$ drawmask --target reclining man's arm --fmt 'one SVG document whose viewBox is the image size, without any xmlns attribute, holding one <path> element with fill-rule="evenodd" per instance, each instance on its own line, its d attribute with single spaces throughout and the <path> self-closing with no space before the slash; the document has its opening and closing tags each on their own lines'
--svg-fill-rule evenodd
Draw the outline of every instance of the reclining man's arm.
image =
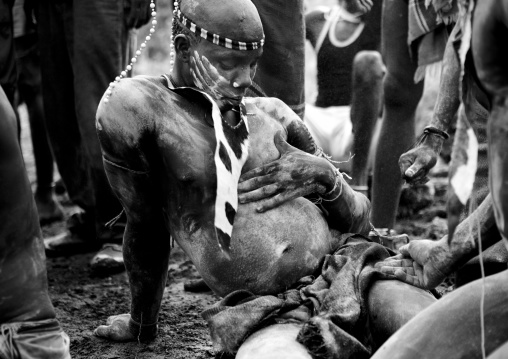
<svg viewBox="0 0 508 359">
<path fill-rule="evenodd" d="M 280 100 L 274 99 L 276 110 L 273 115 L 280 121 L 287 134 L 287 143 L 281 131 L 274 136 L 274 142 L 280 153 L 280 159 L 249 171 L 241 176 L 239 186 L 239 199 L 241 203 L 259 201 L 258 212 L 264 212 L 294 198 L 315 194 L 319 195 L 322 199 L 322 205 L 327 213 L 327 220 L 330 227 L 345 233 L 350 232 L 368 234 L 370 227 L 369 217 L 370 211 L 370 203 L 365 196 L 351 189 L 338 170 L 326 159 L 319 155 L 319 150 L 314 140 L 305 125 L 293 111 Z"/>
<path fill-rule="evenodd" d="M 122 93 L 117 89 L 108 104 L 101 103 L 97 115 L 97 129 L 103 152 L 105 169 L 112 188 L 122 204 L 127 216 L 127 226 L 124 234 L 123 253 L 130 284 L 132 301 L 130 314 L 123 314 L 108 318 L 107 326 L 101 326 L 96 329 L 95 334 L 115 341 L 148 340 L 153 339 L 157 332 L 157 320 L 166 280 L 170 248 L 170 237 L 164 225 L 159 187 L 153 172 L 153 167 L 145 156 L 146 139 L 150 136 L 150 125 L 143 122 L 142 118 L 135 115 L 143 105 L 138 103 L 129 96 L 129 101 L 122 101 Z M 127 104 L 132 104 L 138 111 L 129 111 Z M 138 140 L 143 136 L 143 144 Z"/>
</svg>

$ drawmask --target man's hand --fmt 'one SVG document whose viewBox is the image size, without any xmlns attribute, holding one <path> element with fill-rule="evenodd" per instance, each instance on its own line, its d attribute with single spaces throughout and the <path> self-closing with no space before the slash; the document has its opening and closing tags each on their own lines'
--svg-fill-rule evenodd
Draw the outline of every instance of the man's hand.
<svg viewBox="0 0 508 359">
<path fill-rule="evenodd" d="M 263 200 L 257 209 L 258 212 L 263 212 L 276 207 L 287 201 L 299 197 L 305 196 L 315 192 L 322 193 L 326 192 L 324 181 L 333 171 L 332 165 L 325 160 L 311 155 L 296 148 L 287 143 L 282 136 L 281 131 L 278 131 L 274 137 L 274 142 L 281 155 L 279 159 L 243 174 L 240 178 L 238 189 L 240 203 L 244 203 Z"/>
<path fill-rule="evenodd" d="M 416 185 L 426 183 L 429 179 L 427 176 L 428 172 L 435 166 L 439 153 L 435 148 L 424 143 L 423 143 L 401 155 L 399 159 L 399 166 L 403 179 L 409 184 Z"/>
<path fill-rule="evenodd" d="M 219 73 L 217 69 L 212 65 L 206 57 L 201 57 L 195 50 L 193 55 L 190 59 L 191 65 L 190 71 L 193 77 L 195 85 L 201 90 L 210 95 L 216 100 L 220 108 L 222 108 L 224 104 L 228 104 L 228 99 L 237 98 L 240 96 L 232 90 L 232 88 L 229 81 Z"/>
<path fill-rule="evenodd" d="M 448 275 L 442 272 L 448 272 L 446 269 L 447 264 L 446 257 L 447 250 L 442 241 L 422 240 L 415 240 L 399 249 L 400 254 L 386 259 L 383 261 L 376 263 L 375 267 L 379 269 L 384 274 L 423 289 L 432 289 L 438 286 Z"/>
<path fill-rule="evenodd" d="M 139 28 L 144 25 L 148 22 L 151 16 L 150 0 L 130 0 L 126 2 L 125 13 L 125 21 L 126 25 L 129 29 L 134 28 Z"/>
</svg>

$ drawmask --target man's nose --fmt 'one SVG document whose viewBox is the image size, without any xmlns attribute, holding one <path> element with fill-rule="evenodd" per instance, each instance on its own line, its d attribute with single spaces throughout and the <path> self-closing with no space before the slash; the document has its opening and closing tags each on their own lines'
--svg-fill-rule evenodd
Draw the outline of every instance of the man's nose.
<svg viewBox="0 0 508 359">
<path fill-rule="evenodd" d="M 246 66 L 248 67 L 242 67 L 237 73 L 233 81 L 233 87 L 238 88 L 247 88 L 252 85 L 252 83 L 250 67 Z"/>
</svg>

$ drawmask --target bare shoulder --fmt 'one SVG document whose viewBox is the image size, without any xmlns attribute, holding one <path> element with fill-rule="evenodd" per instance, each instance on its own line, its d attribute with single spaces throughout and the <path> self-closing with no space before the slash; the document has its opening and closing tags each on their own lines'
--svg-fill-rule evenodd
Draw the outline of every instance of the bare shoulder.
<svg viewBox="0 0 508 359">
<path fill-rule="evenodd" d="M 120 120 L 123 123 L 131 121 L 140 122 L 147 118 L 152 118 L 151 114 L 157 111 L 157 108 L 172 102 L 170 98 L 174 95 L 165 88 L 160 77 L 154 76 L 137 76 L 133 78 L 126 78 L 116 83 L 106 102 L 106 95 L 104 95 L 99 104 L 96 117 L 102 122 L 111 122 L 115 123 Z"/>
</svg>

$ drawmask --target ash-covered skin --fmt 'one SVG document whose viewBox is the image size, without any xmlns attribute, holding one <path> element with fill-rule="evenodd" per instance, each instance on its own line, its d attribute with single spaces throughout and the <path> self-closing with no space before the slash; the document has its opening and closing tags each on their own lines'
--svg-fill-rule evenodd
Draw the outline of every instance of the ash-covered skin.
<svg viewBox="0 0 508 359">
<path fill-rule="evenodd" d="M 48 295 L 44 247 L 38 219 L 37 211 L 17 138 L 15 115 L 4 93 L 0 88 L 0 201 L 0 217 L 2 221 L 0 228 L 0 324 L 12 322 L 34 321 L 55 318 L 55 312 Z"/>
<path fill-rule="evenodd" d="M 107 172 L 114 190 L 122 197 L 130 222 L 145 222 L 148 216 L 151 228 L 167 228 L 169 232 L 152 233 L 156 237 L 169 242 L 170 233 L 193 261 L 205 280 L 216 293 L 224 295 L 236 289 L 249 289 L 256 293 L 277 293 L 303 276 L 314 272 L 323 256 L 333 250 L 333 242 L 326 219 L 318 208 L 308 200 L 301 198 L 291 200 L 265 214 L 256 212 L 257 203 L 240 205 L 236 216 L 231 245 L 231 260 L 227 260 L 216 244 L 213 233 L 213 212 L 215 181 L 213 175 L 213 153 L 216 145 L 213 130 L 204 120 L 206 108 L 194 106 L 195 101 L 184 98 L 166 89 L 157 78 L 136 78 L 122 81 L 107 106 L 101 106 L 98 113 L 98 121 L 102 129 L 99 134 L 106 160 L 129 169 L 128 170 L 106 163 Z M 280 100 L 246 98 L 246 104 L 249 120 L 251 147 L 243 173 L 279 159 L 280 153 L 274 143 L 274 136 L 279 130 L 284 138 L 291 123 L 298 120 L 282 116 L 280 121 L 273 117 L 267 110 L 285 106 Z M 362 221 L 368 222 L 367 207 L 355 208 L 354 217 L 362 217 Z M 177 103 L 181 111 L 175 113 L 168 104 Z M 149 101 L 154 93 L 160 94 L 159 101 Z M 156 149 L 156 156 L 150 157 L 146 153 Z M 350 230 L 364 232 L 364 226 Z M 154 111 L 161 116 L 147 116 Z M 351 227 L 346 218 L 342 224 Z M 152 215 L 152 210 L 163 215 Z M 126 183 L 126 175 L 131 177 Z"/>
</svg>

